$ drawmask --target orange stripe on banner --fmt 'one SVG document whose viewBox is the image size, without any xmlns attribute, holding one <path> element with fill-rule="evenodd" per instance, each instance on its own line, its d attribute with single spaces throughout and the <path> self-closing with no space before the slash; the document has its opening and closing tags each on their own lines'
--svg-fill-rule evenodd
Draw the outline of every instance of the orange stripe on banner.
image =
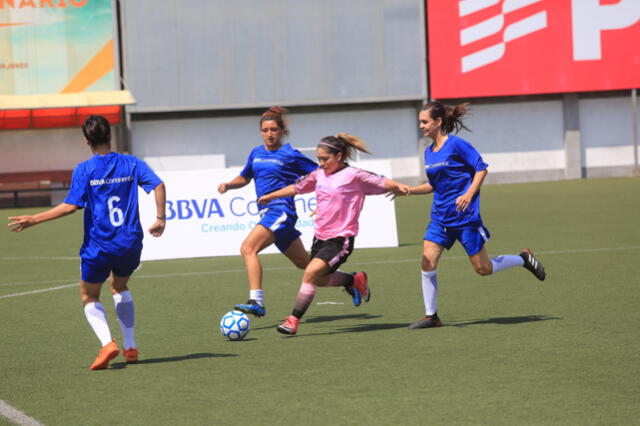
<svg viewBox="0 0 640 426">
<path fill-rule="evenodd" d="M 17 26 L 28 25 L 32 25 L 32 23 L 26 22 L 22 22 L 20 23 L 0 23 L 0 27 L 11 26 Z"/>
<path fill-rule="evenodd" d="M 71 93 L 82 92 L 114 68 L 115 64 L 113 44 L 113 40 L 110 40 L 68 84 L 60 93 Z"/>
</svg>

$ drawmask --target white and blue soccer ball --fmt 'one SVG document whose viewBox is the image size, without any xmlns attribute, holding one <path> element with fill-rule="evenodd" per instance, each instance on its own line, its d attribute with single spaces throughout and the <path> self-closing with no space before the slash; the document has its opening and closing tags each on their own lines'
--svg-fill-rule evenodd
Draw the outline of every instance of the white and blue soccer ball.
<svg viewBox="0 0 640 426">
<path fill-rule="evenodd" d="M 246 336 L 250 329 L 250 320 L 246 314 L 240 311 L 234 310 L 226 313 L 222 318 L 220 322 L 220 330 L 223 336 L 232 341 L 242 340 Z"/>
</svg>

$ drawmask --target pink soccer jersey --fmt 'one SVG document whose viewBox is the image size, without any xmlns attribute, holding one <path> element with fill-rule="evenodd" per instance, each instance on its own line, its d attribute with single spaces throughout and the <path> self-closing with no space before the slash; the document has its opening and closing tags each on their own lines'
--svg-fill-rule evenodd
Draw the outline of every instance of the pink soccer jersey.
<svg viewBox="0 0 640 426">
<path fill-rule="evenodd" d="M 322 240 L 326 240 L 331 238 L 357 236 L 359 227 L 358 222 L 360 213 L 363 207 L 365 196 L 386 193 L 386 178 L 358 168 L 348 166 L 328 176 L 323 169 L 317 169 L 308 175 L 300 179 L 295 185 L 295 193 L 303 193 L 316 192 L 318 212 L 316 216 L 314 228 L 316 237 Z"/>
</svg>

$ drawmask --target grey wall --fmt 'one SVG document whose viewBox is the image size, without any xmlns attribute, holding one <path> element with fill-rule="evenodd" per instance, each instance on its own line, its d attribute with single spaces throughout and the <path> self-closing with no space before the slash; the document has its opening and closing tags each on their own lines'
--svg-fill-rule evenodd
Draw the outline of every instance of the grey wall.
<svg viewBox="0 0 640 426">
<path fill-rule="evenodd" d="M 420 99 L 425 96 L 423 65 L 425 52 L 422 34 L 424 16 L 422 0 L 359 0 L 337 1 L 297 0 L 247 0 L 231 2 L 227 0 L 165 0 L 121 1 L 123 49 L 126 82 L 138 103 L 128 109 L 133 112 L 149 111 L 192 110 L 266 106 L 274 104 L 315 104 L 349 102 L 385 98 Z"/>
<path fill-rule="evenodd" d="M 490 100 L 474 99 L 468 100 L 471 104 L 471 115 L 465 119 L 465 124 L 473 132 L 461 131 L 459 135 L 468 140 L 482 153 L 521 152 L 563 149 L 564 144 L 563 135 L 563 121 L 562 100 L 558 99 L 535 99 L 524 100 L 504 98 Z"/>
<path fill-rule="evenodd" d="M 220 114 L 212 113 L 206 116 L 188 117 L 183 116 L 171 118 L 146 115 L 144 119 L 137 119 L 132 127 L 133 154 L 141 157 L 152 156 L 205 154 L 225 154 L 227 166 L 236 166 L 243 165 L 251 149 L 263 143 L 258 130 L 260 113 L 264 110 L 249 110 L 230 114 Z M 372 105 L 305 107 L 292 108 L 290 112 L 290 134 L 288 141 L 295 147 L 314 147 L 322 137 L 341 132 L 348 132 L 363 138 L 377 158 L 415 156 L 417 147 L 416 109 L 420 103 L 400 103 Z"/>
<path fill-rule="evenodd" d="M 629 145 L 631 141 L 631 131 L 633 123 L 630 94 L 626 92 L 617 94 L 583 94 L 579 102 L 579 118 L 583 144 L 584 148 L 596 147 Z M 640 111 L 635 118 L 640 123 Z"/>
</svg>

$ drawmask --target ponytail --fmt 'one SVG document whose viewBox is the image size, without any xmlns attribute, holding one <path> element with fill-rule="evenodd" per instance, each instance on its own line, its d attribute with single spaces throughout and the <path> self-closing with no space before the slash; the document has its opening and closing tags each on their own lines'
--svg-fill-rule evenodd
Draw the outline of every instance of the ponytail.
<svg viewBox="0 0 640 426">
<path fill-rule="evenodd" d="M 463 124 L 462 117 L 468 114 L 470 107 L 470 103 L 464 103 L 453 106 L 445 105 L 437 101 L 433 101 L 424 105 L 421 110 L 430 112 L 430 115 L 433 120 L 442 119 L 442 123 L 441 127 L 444 132 L 448 134 L 451 133 L 457 133 L 462 129 L 469 131 L 471 130 Z"/>
<path fill-rule="evenodd" d="M 328 136 L 322 139 L 318 146 L 334 154 L 342 153 L 344 162 L 348 159 L 355 160 L 355 156 L 356 150 L 370 154 L 372 153 L 367 148 L 364 141 L 356 136 L 346 133 L 339 133 L 334 136 Z"/>
</svg>

